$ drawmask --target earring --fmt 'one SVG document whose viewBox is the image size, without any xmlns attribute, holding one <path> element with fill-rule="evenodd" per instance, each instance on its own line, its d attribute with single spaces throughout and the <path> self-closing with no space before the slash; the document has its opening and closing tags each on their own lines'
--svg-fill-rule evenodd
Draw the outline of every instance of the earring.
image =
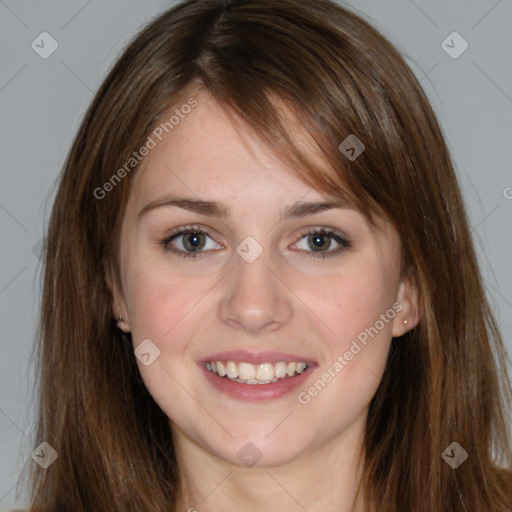
<svg viewBox="0 0 512 512">
<path fill-rule="evenodd" d="M 125 330 L 125 320 L 123 316 L 121 315 L 120 315 L 117 321 L 117 326 L 120 330 L 124 332 Z"/>
<path fill-rule="evenodd" d="M 406 320 L 404 320 L 403 323 L 406 324 L 409 322 Z"/>
</svg>

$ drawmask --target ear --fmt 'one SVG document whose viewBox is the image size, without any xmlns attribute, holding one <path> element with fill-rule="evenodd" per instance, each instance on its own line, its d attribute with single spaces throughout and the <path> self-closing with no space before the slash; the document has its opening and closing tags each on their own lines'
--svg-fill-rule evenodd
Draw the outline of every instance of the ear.
<svg viewBox="0 0 512 512">
<path fill-rule="evenodd" d="M 397 309 L 397 313 L 393 321 L 393 337 L 398 337 L 404 334 L 418 324 L 423 314 L 420 299 L 420 292 L 415 282 L 409 273 L 404 273 L 397 290 L 396 303 L 402 306 L 401 309 Z"/>
<path fill-rule="evenodd" d="M 120 291 L 120 289 L 114 276 L 114 272 L 110 261 L 103 257 L 102 264 L 103 264 L 104 276 L 107 288 L 110 291 L 112 312 L 114 318 L 119 329 L 126 333 L 130 332 L 129 321 L 126 306 L 123 295 Z"/>
</svg>

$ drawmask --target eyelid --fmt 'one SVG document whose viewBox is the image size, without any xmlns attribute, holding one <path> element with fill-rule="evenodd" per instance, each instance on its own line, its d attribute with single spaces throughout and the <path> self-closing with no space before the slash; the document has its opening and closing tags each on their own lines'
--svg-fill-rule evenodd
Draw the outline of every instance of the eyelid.
<svg viewBox="0 0 512 512">
<path fill-rule="evenodd" d="M 327 226 L 321 225 L 314 225 L 307 227 L 303 228 L 299 231 L 300 235 L 298 236 L 302 237 L 308 234 L 322 233 L 331 234 L 337 235 L 338 237 L 342 238 L 347 241 L 349 241 L 349 237 L 341 231 L 335 228 Z"/>
<path fill-rule="evenodd" d="M 185 225 L 175 228 L 168 234 L 166 238 L 169 239 L 173 237 L 173 235 L 196 231 L 197 232 L 202 232 L 206 234 L 211 235 L 212 231 L 210 228 L 197 224 L 192 224 L 188 225 Z"/>
</svg>

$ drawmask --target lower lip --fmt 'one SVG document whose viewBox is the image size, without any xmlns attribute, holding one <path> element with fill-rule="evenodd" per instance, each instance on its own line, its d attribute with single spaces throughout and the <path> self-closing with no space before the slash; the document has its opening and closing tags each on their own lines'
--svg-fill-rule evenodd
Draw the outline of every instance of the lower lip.
<svg viewBox="0 0 512 512">
<path fill-rule="evenodd" d="M 206 369 L 205 363 L 199 363 L 208 381 L 219 391 L 235 399 L 251 401 L 268 400 L 272 400 L 280 398 L 290 393 L 301 385 L 309 376 L 316 367 L 316 364 L 311 364 L 305 371 L 300 374 L 290 378 L 286 378 L 273 383 L 263 384 L 251 384 L 239 383 L 213 373 Z"/>
</svg>

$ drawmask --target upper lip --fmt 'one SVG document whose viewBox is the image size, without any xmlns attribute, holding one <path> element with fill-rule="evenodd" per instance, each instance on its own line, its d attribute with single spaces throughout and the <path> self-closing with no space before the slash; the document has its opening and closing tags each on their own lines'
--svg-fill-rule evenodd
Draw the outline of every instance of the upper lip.
<svg viewBox="0 0 512 512">
<path fill-rule="evenodd" d="M 314 362 L 310 358 L 299 355 L 273 351 L 262 351 L 254 352 L 243 350 L 237 350 L 235 351 L 231 351 L 219 352 L 206 357 L 202 360 L 205 362 L 210 361 L 222 361 L 245 362 L 254 364 L 269 363 L 276 363 L 281 361 L 288 362 Z"/>
</svg>

